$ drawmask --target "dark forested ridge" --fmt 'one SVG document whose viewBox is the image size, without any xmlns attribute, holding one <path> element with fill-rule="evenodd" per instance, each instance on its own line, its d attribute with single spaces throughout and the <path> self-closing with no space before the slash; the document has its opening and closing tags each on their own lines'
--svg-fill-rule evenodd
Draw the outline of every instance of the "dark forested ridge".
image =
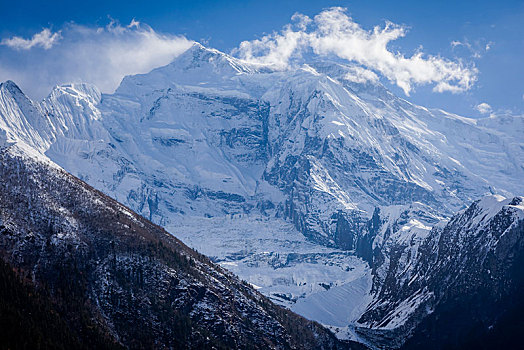
<svg viewBox="0 0 524 350">
<path fill-rule="evenodd" d="M 100 327 L 90 320 L 83 305 L 78 305 L 71 299 L 53 300 L 48 291 L 42 285 L 38 290 L 27 280 L 22 279 L 23 271 L 15 271 L 0 258 L 0 349 L 80 349 L 122 349 L 109 334 L 104 334 Z M 64 310 L 73 309 L 80 314 L 74 320 L 62 317 Z"/>
<path fill-rule="evenodd" d="M 162 348 L 229 349 L 233 348 L 330 349 L 347 349 L 361 346 L 339 341 L 326 329 L 274 304 L 237 278 L 186 246 L 162 229 L 132 212 L 118 203 L 58 168 L 11 149 L 2 149 L 0 155 L 0 253 L 3 259 L 1 284 L 6 287 L 2 292 L 2 322 L 12 325 L 2 329 L 2 348 L 108 348 L 121 346 L 129 348 Z"/>
</svg>

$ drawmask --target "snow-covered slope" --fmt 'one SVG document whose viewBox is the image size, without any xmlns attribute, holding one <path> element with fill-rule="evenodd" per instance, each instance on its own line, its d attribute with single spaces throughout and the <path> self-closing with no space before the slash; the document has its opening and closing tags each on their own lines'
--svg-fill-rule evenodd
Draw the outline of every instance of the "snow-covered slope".
<svg viewBox="0 0 524 350">
<path fill-rule="evenodd" d="M 471 119 L 414 105 L 392 94 L 379 83 L 355 82 L 353 67 L 334 62 L 315 62 L 281 72 L 248 64 L 226 54 L 197 44 L 169 64 L 146 74 L 126 77 L 114 94 L 100 94 L 96 88 L 82 83 L 58 86 L 42 103 L 32 103 L 11 81 L 0 85 L 0 130 L 4 130 L 6 140 L 23 140 L 76 176 L 172 232 L 183 226 L 182 239 L 260 288 L 267 295 L 316 320 L 341 329 L 344 322 L 354 324 L 369 305 L 389 279 L 410 280 L 417 252 L 434 225 L 486 194 L 515 195 L 523 193 L 524 165 L 524 116 Z M 351 327 L 339 331 L 340 336 L 358 337 Z M 367 322 L 367 327 L 393 327 L 393 323 Z M 346 298 L 346 306 L 333 313 L 332 306 Z M 391 272 L 392 261 L 403 268 Z M 406 320 L 412 316 L 409 311 L 400 317 Z"/>
<path fill-rule="evenodd" d="M 329 219 L 335 212 L 358 212 L 369 218 L 376 206 L 409 204 L 419 201 L 449 215 L 485 193 L 517 194 L 520 189 L 524 159 L 520 134 L 524 129 L 521 117 L 474 120 L 416 106 L 393 95 L 378 83 L 353 83 L 350 67 L 330 62 L 317 62 L 284 72 L 261 70 L 220 52 L 196 45 L 167 66 L 158 68 L 147 74 L 126 77 L 114 95 L 101 96 L 95 87 L 84 84 L 73 84 L 57 87 L 40 105 L 31 103 L 12 83 L 5 83 L 2 91 L 11 91 L 11 98 L 3 92 L 3 129 L 16 132 L 24 140 L 29 136 L 34 144 L 67 169 L 121 200 L 157 222 L 169 223 L 176 214 L 210 216 L 245 212 L 268 201 L 297 219 L 297 226 L 303 233 L 334 244 L 335 229 Z"/>
<path fill-rule="evenodd" d="M 39 152 L 44 152 L 50 145 L 47 135 L 48 126 L 39 106 L 26 97 L 14 82 L 9 81 L 0 84 L 0 128 L 2 131 L 4 142 L 12 142 L 22 141 Z"/>
</svg>

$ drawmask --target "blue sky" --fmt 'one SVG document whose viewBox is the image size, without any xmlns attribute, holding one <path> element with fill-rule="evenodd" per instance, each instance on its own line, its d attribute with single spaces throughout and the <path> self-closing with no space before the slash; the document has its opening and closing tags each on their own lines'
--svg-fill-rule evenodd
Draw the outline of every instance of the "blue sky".
<svg viewBox="0 0 524 350">
<path fill-rule="evenodd" d="M 434 92 L 436 82 L 413 84 L 408 100 L 422 105 L 441 108 L 467 116 L 480 116 L 479 108 L 486 116 L 489 112 L 524 114 L 524 1 L 317 1 L 111 1 L 54 1 L 50 2 L 32 1 L 15 2 L 0 0 L 0 80 L 12 79 L 34 98 L 41 98 L 51 86 L 64 80 L 86 80 L 96 83 L 108 92 L 115 86 L 101 79 L 110 75 L 115 82 L 121 75 L 146 71 L 156 65 L 165 64 L 187 46 L 185 39 L 194 40 L 229 53 L 239 46 L 241 42 L 264 38 L 274 32 L 279 33 L 296 12 L 312 18 L 326 9 L 335 6 L 347 8 L 346 14 L 364 30 L 371 31 L 375 25 L 383 27 L 388 20 L 408 31 L 403 36 L 387 43 L 388 50 L 408 58 L 419 52 L 451 62 L 458 62 L 475 71 L 476 82 L 459 92 Z M 46 40 L 57 34 L 56 40 L 46 46 L 38 42 L 8 41 L 14 38 L 29 40 L 44 29 L 48 29 Z M 373 67 L 365 67 L 375 71 L 386 85 L 400 96 L 405 92 Z M 125 57 L 136 47 L 144 48 L 134 56 L 142 58 L 142 62 L 136 62 Z M 104 59 L 116 62 L 110 73 L 100 69 Z M 142 28 L 127 27 L 133 20 L 140 22 Z M 110 31 L 107 26 L 111 21 L 115 22 Z"/>
</svg>

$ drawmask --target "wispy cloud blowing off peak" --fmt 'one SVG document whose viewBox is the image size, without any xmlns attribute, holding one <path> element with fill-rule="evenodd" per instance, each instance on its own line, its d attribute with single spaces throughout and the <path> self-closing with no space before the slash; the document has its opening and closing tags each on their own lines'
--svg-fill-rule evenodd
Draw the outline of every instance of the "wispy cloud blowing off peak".
<svg viewBox="0 0 524 350">
<path fill-rule="evenodd" d="M 343 8 L 335 7 L 323 11 L 313 18 L 300 14 L 293 15 L 293 23 L 285 26 L 282 30 L 253 41 L 244 41 L 233 53 L 243 59 L 253 63 L 265 64 L 284 69 L 309 49 L 320 56 L 332 55 L 359 64 L 363 67 L 379 73 L 401 88 L 408 95 L 416 84 L 433 84 L 436 92 L 449 91 L 455 93 L 468 91 L 477 79 L 478 71 L 473 65 L 467 65 L 462 62 L 425 54 L 420 50 L 409 57 L 388 48 L 389 43 L 406 35 L 407 31 L 405 27 L 388 22 L 383 27 L 377 26 L 370 30 L 365 30 L 349 16 Z"/>
<path fill-rule="evenodd" d="M 11 38 L 3 39 L 0 43 L 0 45 L 4 45 L 17 50 L 28 50 L 34 47 L 41 47 L 47 50 L 51 48 L 61 37 L 60 32 L 52 33 L 50 29 L 44 28 L 41 32 L 37 33 L 30 39 L 26 39 L 16 36 Z"/>
<path fill-rule="evenodd" d="M 129 25 L 124 26 L 112 21 L 107 26 L 91 27 L 70 23 L 54 33 L 46 28 L 29 39 L 19 37 L 5 38 L 0 43 L 0 81 L 10 79 L 18 83 L 31 97 L 40 99 L 46 95 L 54 85 L 69 82 L 89 82 L 95 84 L 104 92 L 111 92 L 117 87 L 123 77 L 130 74 L 146 73 L 152 69 L 169 63 L 178 55 L 191 46 L 193 42 L 181 36 L 160 34 L 148 26 L 133 20 Z"/>
<path fill-rule="evenodd" d="M 159 33 L 148 26 L 134 20 L 128 25 L 122 25 L 112 20 L 108 25 L 93 27 L 70 23 L 55 31 L 47 28 L 29 38 L 15 37 L 0 39 L 0 81 L 10 79 L 18 83 L 31 97 L 39 99 L 45 96 L 54 85 L 69 82 L 92 82 L 104 92 L 113 92 L 125 75 L 145 73 L 154 68 L 167 64 L 194 43 L 184 37 Z M 425 54 L 420 50 L 409 57 L 391 50 L 387 45 L 407 34 L 405 27 L 388 22 L 383 26 L 377 26 L 371 30 L 366 30 L 348 16 L 346 10 L 341 8 L 329 8 L 312 18 L 299 14 L 293 15 L 292 22 L 280 31 L 256 40 L 242 42 L 233 54 L 252 63 L 265 64 L 284 69 L 290 66 L 307 51 L 320 56 L 337 56 L 342 59 L 356 63 L 350 78 L 360 82 L 368 80 L 377 81 L 379 75 L 388 79 L 409 94 L 417 84 L 432 84 L 435 92 L 451 91 L 455 93 L 469 90 L 477 79 L 478 71 L 474 66 L 440 57 Z"/>
</svg>

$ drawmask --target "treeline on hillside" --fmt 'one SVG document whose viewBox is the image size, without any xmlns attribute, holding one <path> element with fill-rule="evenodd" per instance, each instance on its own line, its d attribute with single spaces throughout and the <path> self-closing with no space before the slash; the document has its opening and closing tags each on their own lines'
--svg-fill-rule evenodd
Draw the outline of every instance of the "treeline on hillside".
<svg viewBox="0 0 524 350">
<path fill-rule="evenodd" d="M 70 300 L 64 301 L 52 300 L 45 288 L 36 289 L 29 281 L 23 280 L 15 270 L 0 258 L 0 349 L 107 349 L 116 349 L 120 348 L 109 335 L 103 334 L 96 325 L 88 317 L 83 305 L 79 305 Z M 73 323 L 62 316 L 64 310 L 77 310 L 77 318 Z"/>
</svg>

